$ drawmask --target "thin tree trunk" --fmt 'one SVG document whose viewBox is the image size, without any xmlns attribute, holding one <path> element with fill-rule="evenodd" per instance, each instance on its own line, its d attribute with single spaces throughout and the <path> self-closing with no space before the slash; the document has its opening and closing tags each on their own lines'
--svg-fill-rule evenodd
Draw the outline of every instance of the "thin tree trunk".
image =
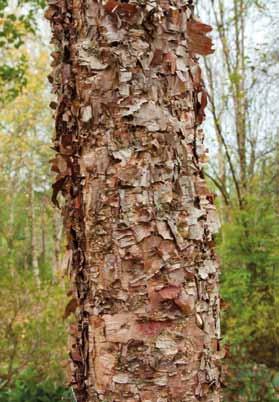
<svg viewBox="0 0 279 402">
<path fill-rule="evenodd" d="M 30 186 L 29 192 L 30 212 L 30 219 L 31 241 L 31 257 L 32 271 L 36 280 L 37 284 L 40 285 L 40 276 L 38 260 L 37 240 L 36 233 L 36 228 L 35 223 L 36 219 L 35 214 L 35 202 L 34 198 L 33 179 L 33 172 L 31 173 Z"/>
<path fill-rule="evenodd" d="M 13 195 L 9 198 L 7 199 L 11 202 L 9 202 L 9 228 L 8 230 L 6 240 L 7 238 L 7 243 L 8 259 L 7 257 L 8 265 L 9 269 L 13 277 L 14 277 L 16 273 L 14 263 L 14 259 L 13 261 L 12 254 L 14 249 L 15 229 L 14 225 L 15 223 L 15 218 L 14 214 L 15 206 L 15 198 Z M 15 189 L 15 183 L 12 182 L 12 188 Z M 12 191 L 10 191 L 9 194 L 12 194 Z"/>
<path fill-rule="evenodd" d="M 41 220 L 41 229 L 40 227 L 41 233 L 41 244 L 40 257 L 40 261 L 44 267 L 44 265 L 46 260 L 46 219 L 46 214 L 45 210 L 46 208 L 46 204 L 44 199 L 42 199 Z"/>
<path fill-rule="evenodd" d="M 242 191 L 244 197 L 247 185 L 247 146 L 246 123 L 247 102 L 245 88 L 245 49 L 244 38 L 245 34 L 244 13 L 245 11 L 243 1 L 234 0 L 234 14 L 235 36 L 236 55 L 235 56 L 235 75 L 234 82 L 232 82 L 234 89 L 234 96 L 233 94 L 235 111 L 235 126 L 237 138 L 239 162 L 240 174 L 240 183 Z"/>
<path fill-rule="evenodd" d="M 72 254 L 72 273 L 75 297 L 68 305 L 68 313 L 76 307 L 77 324 L 71 327 L 72 382 L 78 402 L 108 401 L 183 402 L 204 401 L 216 402 L 220 400 L 219 371 L 220 347 L 218 269 L 212 236 L 219 228 L 212 195 L 207 189 L 202 171 L 205 154 L 203 146 L 203 131 L 198 127 L 203 119 L 206 97 L 195 53 L 206 54 L 211 53 L 211 42 L 205 35 L 211 28 L 193 20 L 191 1 L 87 1 L 51 1 L 45 16 L 52 20 L 53 40 L 58 49 L 53 54 L 54 73 L 50 79 L 58 96 L 56 111 L 56 149 L 58 153 L 52 165 L 58 176 L 54 188 L 53 201 L 57 204 L 57 194 L 61 190 L 66 200 L 62 212 Z"/>
<path fill-rule="evenodd" d="M 53 214 L 53 230 L 54 250 L 54 255 L 53 274 L 53 278 L 61 276 L 61 257 L 60 259 L 61 253 L 61 249 L 60 251 L 61 246 L 62 230 L 63 229 L 61 219 L 55 211 Z"/>
</svg>

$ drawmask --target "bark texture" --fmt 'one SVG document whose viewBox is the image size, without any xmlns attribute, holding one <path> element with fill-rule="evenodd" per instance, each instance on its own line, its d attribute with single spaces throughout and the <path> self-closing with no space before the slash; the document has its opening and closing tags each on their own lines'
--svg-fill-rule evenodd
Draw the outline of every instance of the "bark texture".
<svg viewBox="0 0 279 402">
<path fill-rule="evenodd" d="M 218 269 L 212 236 L 219 228 L 212 194 L 207 190 L 201 166 L 206 161 L 202 130 L 199 126 L 204 117 L 206 95 L 195 53 L 207 55 L 212 51 L 210 39 L 205 35 L 211 28 L 193 19 L 192 1 L 180 0 L 134 1 L 50 0 L 46 17 L 51 20 L 55 50 L 53 54 L 53 73 L 50 79 L 59 102 L 50 104 L 56 111 L 56 129 L 55 148 L 58 154 L 53 161 L 53 170 L 57 172 L 57 180 L 54 186 L 53 200 L 57 205 L 57 195 L 61 191 L 66 199 L 62 208 L 69 243 L 68 248 L 69 264 L 74 285 L 74 298 L 70 301 L 66 315 L 75 310 L 77 325 L 71 325 L 71 348 L 72 384 L 79 402 L 91 401 L 168 402 L 219 401 L 219 374 L 220 347 Z"/>
</svg>

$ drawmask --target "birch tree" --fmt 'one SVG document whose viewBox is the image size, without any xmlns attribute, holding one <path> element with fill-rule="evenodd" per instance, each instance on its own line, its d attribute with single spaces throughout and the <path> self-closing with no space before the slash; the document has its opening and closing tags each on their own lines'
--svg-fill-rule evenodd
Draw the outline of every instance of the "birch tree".
<svg viewBox="0 0 279 402">
<path fill-rule="evenodd" d="M 77 322 L 70 327 L 71 382 L 78 402 L 113 401 L 177 402 L 220 401 L 220 337 L 218 281 L 218 264 L 214 250 L 214 234 L 219 230 L 213 196 L 207 188 L 202 168 L 206 160 L 201 126 L 207 100 L 197 56 L 211 54 L 212 44 L 208 34 L 212 28 L 194 19 L 192 0 L 119 1 L 73 0 L 50 0 L 46 16 L 51 22 L 53 36 L 52 73 L 49 77 L 58 100 L 50 105 L 55 110 L 56 128 L 54 147 L 57 152 L 52 168 L 58 174 L 53 189 L 53 202 L 61 207 L 68 240 L 67 255 L 73 286 L 72 297 L 66 309 L 66 315 L 74 312 Z M 65 201 L 59 200 L 61 191 Z"/>
</svg>

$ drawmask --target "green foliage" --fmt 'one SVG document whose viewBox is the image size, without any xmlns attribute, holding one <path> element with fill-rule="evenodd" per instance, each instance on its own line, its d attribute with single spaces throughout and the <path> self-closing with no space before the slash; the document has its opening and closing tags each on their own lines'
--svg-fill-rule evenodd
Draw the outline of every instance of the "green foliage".
<svg viewBox="0 0 279 402">
<path fill-rule="evenodd" d="M 279 342 L 279 323 L 278 287 L 277 283 L 279 276 L 278 268 L 279 258 L 279 224 L 271 198 L 261 198 L 260 204 L 256 195 L 247 200 L 246 208 L 242 211 L 237 210 L 232 213 L 231 217 L 232 221 L 223 225 L 222 240 L 219 249 L 223 264 L 223 273 L 222 290 L 224 298 L 229 303 L 229 307 L 225 314 L 225 325 L 226 337 L 230 339 L 232 344 L 249 344 L 249 348 L 255 359 L 257 356 L 252 343 L 260 341 L 265 349 L 257 352 L 261 355 L 260 362 L 264 362 L 268 365 L 279 367 L 279 356 L 270 352 Z M 269 322 L 268 328 L 265 326 Z"/>
<path fill-rule="evenodd" d="M 0 299 L 0 402 L 71 401 L 69 391 L 66 391 L 65 368 L 67 364 L 67 327 L 62 318 L 67 303 L 65 285 L 61 280 L 58 270 L 61 257 L 59 250 L 60 245 L 56 227 L 62 225 L 50 203 L 51 183 L 50 171 L 48 161 L 52 155 L 49 146 L 51 133 L 49 104 L 49 95 L 45 87 L 45 66 L 48 55 L 41 51 L 38 57 L 33 59 L 26 72 L 27 84 L 23 91 L 0 111 L 0 165 L 1 169 L 0 184 Z M 4 95 L 8 94 L 7 86 Z"/>
<path fill-rule="evenodd" d="M 20 0 L 11 2 L 7 0 L 0 0 L 0 43 L 1 59 L 5 61 L 0 63 L 0 93 L 1 91 L 0 102 L 3 104 L 9 102 L 17 96 L 18 96 L 26 84 L 27 80 L 26 73 L 27 73 L 28 61 L 25 54 L 20 50 L 29 36 L 35 34 L 37 26 L 37 21 L 36 17 L 38 10 L 45 7 L 45 0 Z"/>
<path fill-rule="evenodd" d="M 39 288 L 36 279 L 32 274 L 24 274 L 12 273 L 1 270 L 0 275 L 1 298 L 0 313 L 0 343 L 1 357 L 0 374 L 1 382 L 8 385 L 12 384 L 15 378 L 26 368 L 36 370 L 37 374 L 41 379 L 46 378 L 63 382 L 63 373 L 62 364 L 66 358 L 66 329 L 63 322 L 63 307 L 66 303 L 64 287 L 47 282 L 42 282 Z"/>
<path fill-rule="evenodd" d="M 27 83 L 26 71 L 27 67 L 27 60 L 25 56 L 21 55 L 18 59 L 17 64 L 15 65 L 4 64 L 0 65 L 0 88 L 6 87 L 4 93 L 0 97 L 0 101 L 3 103 L 11 101 L 19 95 L 23 88 Z"/>
<path fill-rule="evenodd" d="M 230 351 L 227 361 L 229 372 L 227 380 L 228 387 L 225 393 L 228 401 L 258 401 L 271 402 L 279 400 L 272 379 L 276 372 L 279 372 L 279 355 L 278 351 L 279 337 L 279 294 L 278 289 L 279 269 L 279 222 L 276 208 L 277 204 L 276 194 L 267 177 L 259 176 L 251 186 L 250 195 L 246 199 L 245 209 L 241 210 L 234 208 L 227 210 L 227 221 L 223 226 L 219 241 L 219 253 L 222 263 L 221 289 L 223 298 L 228 305 L 222 316 L 224 339 L 224 343 L 230 345 Z"/>
<path fill-rule="evenodd" d="M 241 402 L 278 402 L 278 390 L 274 383 L 274 376 L 272 371 L 267 369 L 265 365 L 258 365 L 248 362 L 244 352 L 241 356 L 238 350 L 238 359 L 235 354 L 235 359 L 231 363 L 228 371 L 227 380 L 227 387 L 225 390 L 225 395 L 224 402 L 230 402 L 234 401 Z"/>
<path fill-rule="evenodd" d="M 43 279 L 51 278 L 53 265 L 52 259 L 54 244 L 53 208 L 50 203 L 51 181 L 48 162 L 51 157 L 51 151 L 49 147 L 50 127 L 50 114 L 48 108 L 48 94 L 45 89 L 43 71 L 47 55 L 42 53 L 39 59 L 27 74 L 28 80 L 28 85 L 20 96 L 4 108 L 0 113 L 0 140 L 1 144 L 0 151 L 0 165 L 2 173 L 0 179 L 0 219 L 2 223 L 0 230 L 0 262 L 2 268 L 13 269 L 19 272 L 30 271 L 32 264 L 32 236 L 36 238 L 36 257 L 41 263 L 39 268 Z M 30 215 L 30 205 L 32 201 L 33 216 Z M 30 225 L 34 219 L 34 226 Z"/>
<path fill-rule="evenodd" d="M 45 380 L 41 381 L 35 371 L 29 369 L 20 374 L 20 375 L 15 382 L 13 387 L 7 390 L 2 391 L 2 393 L 0 389 L 0 402 L 58 402 L 62 401 L 73 402 L 72 392 L 64 387 L 49 380 Z"/>
<path fill-rule="evenodd" d="M 235 72 L 231 73 L 229 77 L 232 84 L 239 84 L 241 82 L 241 78 L 242 78 L 240 74 L 238 72 Z"/>
</svg>

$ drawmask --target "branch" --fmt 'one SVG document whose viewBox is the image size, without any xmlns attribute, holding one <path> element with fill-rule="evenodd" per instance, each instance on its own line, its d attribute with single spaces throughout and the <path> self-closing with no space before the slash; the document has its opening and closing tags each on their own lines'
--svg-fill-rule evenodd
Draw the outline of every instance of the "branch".
<svg viewBox="0 0 279 402">
<path fill-rule="evenodd" d="M 214 184 L 219 190 L 221 193 L 223 197 L 224 201 L 227 206 L 230 205 L 230 204 L 227 192 L 226 191 L 222 185 L 222 184 L 219 183 L 217 179 L 216 179 L 208 173 L 204 171 L 205 176 L 207 176 Z"/>
</svg>

